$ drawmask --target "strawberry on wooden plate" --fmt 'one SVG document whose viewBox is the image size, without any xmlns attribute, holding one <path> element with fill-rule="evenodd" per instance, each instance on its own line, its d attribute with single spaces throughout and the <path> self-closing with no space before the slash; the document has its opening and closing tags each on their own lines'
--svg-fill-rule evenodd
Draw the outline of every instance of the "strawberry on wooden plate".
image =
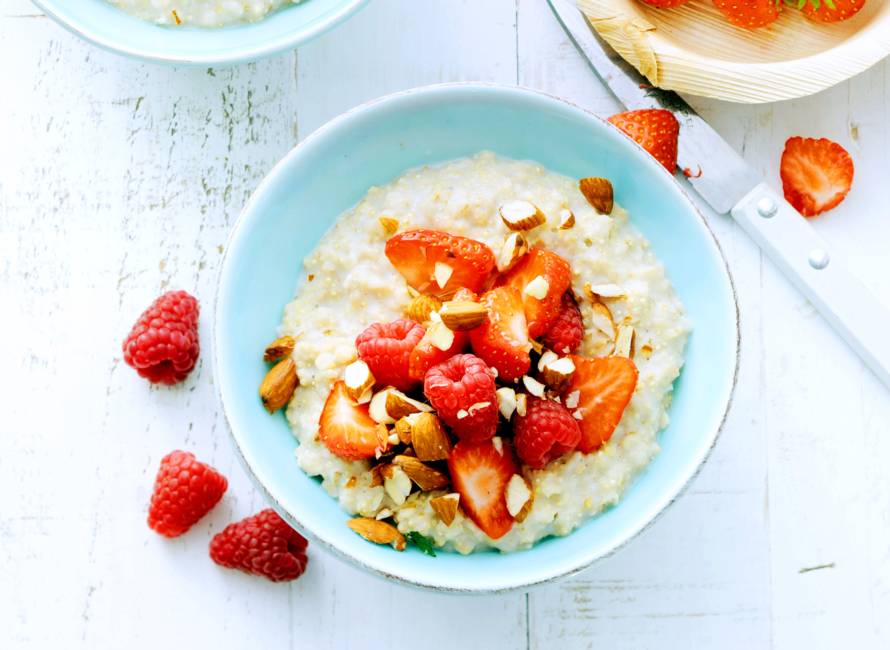
<svg viewBox="0 0 890 650">
<path fill-rule="evenodd" d="M 580 426 L 582 435 L 577 447 L 580 452 L 588 453 L 598 449 L 609 440 L 618 424 L 636 388 L 638 373 L 636 366 L 630 358 L 617 356 L 597 358 L 589 358 L 572 355 L 572 359 L 576 369 L 566 395 L 579 390 L 578 409 L 581 415 Z"/>
<path fill-rule="evenodd" d="M 679 123 L 670 111 L 663 109 L 642 109 L 615 114 L 607 120 L 619 129 L 641 146 L 661 163 L 670 173 L 674 173 L 677 163 L 677 157 L 679 130 Z"/>
<path fill-rule="evenodd" d="M 647 4 L 659 8 L 671 8 L 680 6 L 689 1 L 687 0 L 641 0 Z"/>
<path fill-rule="evenodd" d="M 571 280 L 571 267 L 567 261 L 555 253 L 539 248 L 532 248 L 517 265 L 498 279 L 497 286 L 510 286 L 516 289 L 521 297 L 528 327 L 528 333 L 531 338 L 537 338 L 546 332 L 555 321 L 560 311 L 562 296 L 569 287 Z"/>
<path fill-rule="evenodd" d="M 864 6 L 866 0 L 804 0 L 804 4 L 801 8 L 804 14 L 810 19 L 823 22 L 837 22 L 849 19 L 861 10 Z"/>
<path fill-rule="evenodd" d="M 454 488 L 460 495 L 460 506 L 467 515 L 486 534 L 493 539 L 498 539 L 507 533 L 512 527 L 514 520 L 507 509 L 506 498 L 506 488 L 512 476 L 519 473 L 519 469 L 514 459 L 512 450 L 508 442 L 501 439 L 494 439 L 479 443 L 460 442 L 456 445 L 448 459 L 448 467 Z"/>
<path fill-rule="evenodd" d="M 344 381 L 337 381 L 333 386 L 323 408 L 319 422 L 319 434 L 322 441 L 332 453 L 347 460 L 360 460 L 374 457 L 378 444 L 376 432 L 377 424 L 369 415 L 367 404 L 360 405 L 350 398 Z"/>
<path fill-rule="evenodd" d="M 809 217 L 820 214 L 835 207 L 844 199 L 851 188 L 854 175 L 854 165 L 848 153 L 841 145 L 824 138 L 819 139 L 792 137 L 786 143 L 781 160 L 780 171 L 785 199 L 804 216 Z"/>
<path fill-rule="evenodd" d="M 767 26 L 777 19 L 781 10 L 783 0 L 714 0 L 714 4 L 733 25 L 748 29 L 755 29 Z"/>
<path fill-rule="evenodd" d="M 473 352 L 490 366 L 497 370 L 499 378 L 504 381 L 513 381 L 520 378 L 529 370 L 531 346 L 526 318 L 519 291 L 510 285 L 493 289 L 485 293 L 480 300 L 488 309 L 488 319 L 482 324 L 470 331 L 470 339 Z"/>
<path fill-rule="evenodd" d="M 425 229 L 418 229 L 399 233 L 388 240 L 385 247 L 385 254 L 392 264 L 404 277 L 410 286 L 420 292 L 443 298 L 451 297 L 459 288 L 463 287 L 475 292 L 481 289 L 495 266 L 495 256 L 488 246 L 475 240 L 450 234 L 445 232 Z"/>
</svg>

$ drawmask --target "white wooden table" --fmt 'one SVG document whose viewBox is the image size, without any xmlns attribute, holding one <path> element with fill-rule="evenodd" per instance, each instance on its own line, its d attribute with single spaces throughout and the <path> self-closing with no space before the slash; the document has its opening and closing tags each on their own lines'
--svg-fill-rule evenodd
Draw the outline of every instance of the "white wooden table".
<svg viewBox="0 0 890 650">
<path fill-rule="evenodd" d="M 421 593 L 386 583 L 316 551 L 302 580 L 282 586 L 217 568 L 207 557 L 207 542 L 224 524 L 265 507 L 233 454 L 216 401 L 208 354 L 216 274 L 228 230 L 259 180 L 290 147 L 327 120 L 365 100 L 412 86 L 454 80 L 486 80 L 541 88 L 605 115 L 618 108 L 556 25 L 543 0 L 375 0 L 349 22 L 295 53 L 232 69 L 176 69 L 135 63 L 80 42 L 23 0 L 0 0 L 0 387 L 0 648 L 224 648 L 422 648 L 568 648 L 856 648 L 890 648 L 890 395 L 729 219 L 707 213 L 733 271 L 741 308 L 743 344 L 738 386 L 730 415 L 715 451 L 686 494 L 657 524 L 614 556 L 576 577 L 526 594 L 471 598 Z M 890 66 L 885 64 L 814 98 L 758 108 L 692 101 L 728 139 L 775 184 L 783 141 L 794 134 L 831 137 L 848 147 L 857 165 L 854 189 L 843 206 L 813 222 L 873 290 L 890 302 L 888 171 L 890 167 Z M 189 380 L 177 389 L 152 388 L 121 362 L 120 343 L 141 309 L 167 288 L 186 288 L 202 301 L 204 356 Z M 174 448 L 190 449 L 228 475 L 231 487 L 221 505 L 185 537 L 169 542 L 148 531 L 143 519 L 159 457 Z"/>
</svg>

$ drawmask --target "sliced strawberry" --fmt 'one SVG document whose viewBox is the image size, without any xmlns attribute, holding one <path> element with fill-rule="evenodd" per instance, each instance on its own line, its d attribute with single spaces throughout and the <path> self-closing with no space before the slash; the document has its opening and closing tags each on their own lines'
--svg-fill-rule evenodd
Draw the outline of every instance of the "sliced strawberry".
<svg viewBox="0 0 890 650">
<path fill-rule="evenodd" d="M 359 460 L 374 457 L 378 442 L 376 432 L 377 424 L 369 415 L 367 405 L 359 405 L 349 397 L 345 383 L 338 380 L 333 386 L 323 408 L 319 422 L 319 434 L 322 441 L 333 454 L 348 460 Z"/>
<path fill-rule="evenodd" d="M 823 22 L 837 22 L 849 19 L 864 7 L 865 0 L 807 0 L 802 9 L 803 13 L 810 19 Z"/>
<path fill-rule="evenodd" d="M 435 230 L 418 229 L 399 233 L 388 240 L 385 249 L 386 255 L 393 265 L 404 277 L 410 286 L 418 291 L 444 298 L 451 297 L 461 286 L 476 292 L 481 289 L 495 266 L 495 256 L 488 246 L 475 240 Z M 437 280 L 437 264 L 439 264 L 439 281 L 448 276 L 443 287 Z"/>
<path fill-rule="evenodd" d="M 531 346 L 525 314 L 519 292 L 514 287 L 506 286 L 493 289 L 485 293 L 480 300 L 488 309 L 488 320 L 469 332 L 473 352 L 490 366 L 495 368 L 503 381 L 514 381 L 526 373 L 530 366 L 530 352 Z"/>
<path fill-rule="evenodd" d="M 714 0 L 714 4 L 733 25 L 747 29 L 757 29 L 768 25 L 777 19 L 780 13 L 782 4 L 781 0 Z"/>
<path fill-rule="evenodd" d="M 780 170 L 785 199 L 804 216 L 811 217 L 836 207 L 845 198 L 851 187 L 854 174 L 854 167 L 851 157 L 841 145 L 824 138 L 818 139 L 794 137 L 787 140 L 782 156 Z"/>
<path fill-rule="evenodd" d="M 539 248 L 533 248 L 513 268 L 497 280 L 496 286 L 511 286 L 518 290 L 522 300 L 530 337 L 537 338 L 548 330 L 559 314 L 562 296 L 569 287 L 571 280 L 571 267 L 567 261 L 555 253 Z M 539 276 L 545 280 L 546 294 L 543 299 L 536 297 L 526 289 Z"/>
<path fill-rule="evenodd" d="M 460 504 L 463 510 L 478 527 L 492 539 L 498 539 L 507 533 L 512 527 L 514 521 L 507 509 L 505 494 L 507 485 L 513 475 L 520 473 L 509 442 L 499 438 L 500 446 L 491 440 L 480 443 L 459 442 L 454 448 L 448 460 L 448 466 L 454 488 L 460 495 Z"/>
<path fill-rule="evenodd" d="M 411 379 L 423 381 L 428 370 L 435 365 L 442 363 L 457 354 L 464 352 L 469 344 L 469 334 L 465 331 L 455 331 L 453 344 L 446 350 L 442 350 L 433 345 L 430 337 L 425 335 L 411 352 L 409 360 L 408 373 Z M 461 288 L 453 295 L 453 300 L 464 301 L 478 301 L 475 293 L 465 288 Z"/>
<path fill-rule="evenodd" d="M 587 453 L 597 450 L 610 439 L 622 416 L 636 388 L 638 372 L 634 363 L 629 358 L 616 356 L 599 358 L 588 358 L 572 355 L 576 369 L 566 395 L 580 390 L 578 405 L 581 417 L 580 425 L 582 434 L 581 439 L 577 446 L 577 450 Z"/>
<path fill-rule="evenodd" d="M 635 141 L 654 157 L 672 174 L 675 170 L 677 163 L 678 140 L 679 134 L 679 123 L 670 111 L 663 109 L 642 109 L 615 114 L 607 120 Z"/>
</svg>

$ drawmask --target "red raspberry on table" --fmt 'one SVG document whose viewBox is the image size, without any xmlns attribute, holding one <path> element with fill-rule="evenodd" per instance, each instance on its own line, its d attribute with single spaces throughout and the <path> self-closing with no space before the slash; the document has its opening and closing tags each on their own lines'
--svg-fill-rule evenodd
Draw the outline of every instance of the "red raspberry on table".
<svg viewBox="0 0 890 650">
<path fill-rule="evenodd" d="M 492 438 L 496 433 L 498 422 L 498 411 L 494 377 L 485 362 L 472 354 L 460 354 L 439 365 L 434 366 L 427 372 L 424 382 L 424 393 L 441 418 L 459 439 L 471 442 L 481 442 Z"/>
<path fill-rule="evenodd" d="M 198 461 L 192 453 L 179 450 L 175 450 L 164 457 L 161 461 L 149 507 L 148 518 L 148 526 L 165 537 L 175 537 L 184 533 L 218 503 L 227 488 L 227 479 L 210 466 Z"/>
<path fill-rule="evenodd" d="M 517 454 L 524 463 L 534 469 L 543 468 L 551 461 L 575 449 L 581 438 L 579 423 L 563 405 L 553 401 L 535 398 L 529 398 L 525 416 L 515 415 L 513 420 L 514 444 Z"/>
<path fill-rule="evenodd" d="M 544 345 L 558 354 L 563 355 L 575 352 L 583 341 L 584 329 L 581 313 L 571 292 L 567 292 L 562 296 L 560 310 L 554 322 L 543 336 Z"/>
<path fill-rule="evenodd" d="M 230 525 L 211 539 L 209 550 L 211 560 L 222 566 L 265 577 L 274 582 L 294 580 L 304 573 L 308 560 L 306 553 L 308 542 L 304 537 L 294 530 L 272 509 L 267 509 Z"/>
<path fill-rule="evenodd" d="M 367 364 L 378 384 L 391 385 L 401 390 L 409 390 L 416 382 L 409 376 L 409 365 L 411 352 L 423 337 L 425 329 L 416 322 L 404 318 L 390 323 L 374 323 L 364 330 L 357 338 L 355 343 L 359 357 Z"/>
<path fill-rule="evenodd" d="M 199 306 L 196 299 L 185 291 L 171 291 L 160 296 L 142 313 L 123 344 L 124 361 L 150 382 L 172 385 L 184 380 L 195 366 L 199 353 L 198 329 Z"/>
</svg>

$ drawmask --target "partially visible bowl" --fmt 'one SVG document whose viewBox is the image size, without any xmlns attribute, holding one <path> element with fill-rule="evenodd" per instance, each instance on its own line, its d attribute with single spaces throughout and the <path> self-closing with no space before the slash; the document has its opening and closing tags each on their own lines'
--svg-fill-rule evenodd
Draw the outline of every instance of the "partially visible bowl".
<svg viewBox="0 0 890 650">
<path fill-rule="evenodd" d="M 141 60 L 180 65 L 233 65 L 266 57 L 298 46 L 319 35 L 356 12 L 368 0 L 309 0 L 274 12 L 259 21 L 218 28 L 164 27 L 133 17 L 104 0 L 32 0 L 37 6 L 71 32 L 103 48 Z"/>
<path fill-rule="evenodd" d="M 598 117 L 545 94 L 511 87 L 461 84 L 427 87 L 386 97 L 354 110 L 328 123 L 294 148 L 268 175 L 245 207 L 231 235 L 219 279 L 215 331 L 215 377 L 233 438 L 250 474 L 281 515 L 319 544 L 361 567 L 404 583 L 457 592 L 494 592 L 538 584 L 580 570 L 633 537 L 675 499 L 700 466 L 715 441 L 730 400 L 737 363 L 738 328 L 734 291 L 722 256 L 706 224 L 674 178 L 640 148 Z M 529 550 L 506 554 L 488 551 L 465 556 L 445 551 L 433 559 L 412 548 L 402 553 L 366 542 L 345 526 L 349 515 L 312 479 L 299 470 L 294 457 L 296 442 L 283 415 L 269 416 L 262 408 L 256 391 L 266 371 L 261 351 L 275 336 L 284 306 L 293 298 L 302 259 L 342 212 L 356 203 L 372 186 L 385 184 L 410 168 L 466 156 L 487 149 L 509 157 L 535 160 L 551 170 L 574 177 L 597 175 L 611 178 L 616 196 L 662 260 L 695 327 L 687 347 L 685 368 L 676 383 L 669 427 L 658 436 L 663 450 L 629 488 L 618 505 L 593 518 L 566 537 L 545 539 Z"/>
</svg>

